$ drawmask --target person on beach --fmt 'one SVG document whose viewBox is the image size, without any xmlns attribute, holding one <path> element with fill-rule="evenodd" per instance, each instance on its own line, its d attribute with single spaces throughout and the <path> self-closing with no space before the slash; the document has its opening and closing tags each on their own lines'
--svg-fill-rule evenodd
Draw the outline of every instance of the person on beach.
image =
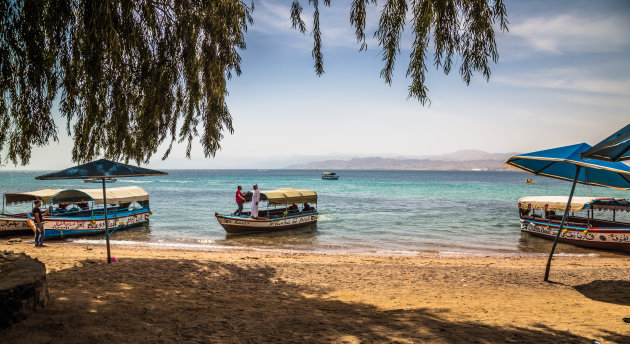
<svg viewBox="0 0 630 344">
<path fill-rule="evenodd" d="M 237 216 L 241 216 L 242 214 L 243 208 L 243 204 L 245 201 L 245 199 L 242 193 L 242 186 L 239 185 L 237 188 L 236 195 L 236 201 L 238 208 L 235 212 L 234 215 Z"/>
<path fill-rule="evenodd" d="M 260 197 L 260 192 L 258 189 L 258 185 L 254 183 L 253 187 L 254 191 L 253 190 L 252 198 L 251 203 L 252 201 L 251 210 L 251 217 L 255 219 L 258 217 L 258 208 Z"/>
<path fill-rule="evenodd" d="M 41 201 L 37 200 L 33 209 L 32 214 L 34 219 L 35 225 L 35 247 L 43 247 L 44 232 L 43 219 L 44 212 L 43 214 L 39 207 L 41 206 Z"/>
</svg>

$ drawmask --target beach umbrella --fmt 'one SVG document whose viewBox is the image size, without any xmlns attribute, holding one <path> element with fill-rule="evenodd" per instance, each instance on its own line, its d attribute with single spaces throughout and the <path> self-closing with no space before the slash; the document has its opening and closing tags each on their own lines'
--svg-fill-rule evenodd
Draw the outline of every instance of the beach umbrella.
<svg viewBox="0 0 630 344">
<path fill-rule="evenodd" d="M 614 161 L 630 160 L 630 124 L 629 124 L 596 145 L 581 154 L 581 158 L 589 158 L 607 161 Z"/>
<path fill-rule="evenodd" d="M 106 181 L 110 181 L 114 178 L 129 177 L 152 176 L 164 176 L 168 173 L 120 163 L 105 159 L 101 159 L 92 162 L 80 165 L 63 170 L 36 177 L 35 179 L 40 180 L 80 179 L 100 179 L 103 191 L 104 217 L 106 234 L 107 256 L 108 263 L 111 263 L 111 259 L 109 237 L 110 236 L 107 218 Z"/>
<path fill-rule="evenodd" d="M 580 155 L 592 147 L 585 143 L 534 152 L 510 157 L 505 163 L 507 166 L 537 175 L 572 181 L 572 186 L 566 208 L 552 247 L 547 264 L 544 281 L 548 281 L 551 260 L 561 232 L 564 226 L 575 189 L 576 184 L 592 185 L 619 189 L 630 190 L 630 166 L 619 162 L 609 162 L 586 158 L 582 159 Z"/>
</svg>

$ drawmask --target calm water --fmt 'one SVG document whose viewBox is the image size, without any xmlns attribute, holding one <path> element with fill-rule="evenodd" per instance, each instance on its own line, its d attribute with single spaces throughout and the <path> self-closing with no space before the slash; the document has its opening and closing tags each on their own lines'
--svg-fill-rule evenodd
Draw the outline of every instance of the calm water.
<svg viewBox="0 0 630 344">
<path fill-rule="evenodd" d="M 149 192 L 153 214 L 149 226 L 115 233 L 112 238 L 120 242 L 137 241 L 182 245 L 232 246 L 277 249 L 390 253 L 410 253 L 422 251 L 459 252 L 548 252 L 550 241 L 521 235 L 517 209 L 518 197 L 533 195 L 568 195 L 571 185 L 567 182 L 545 178 L 534 177 L 535 184 L 525 184 L 524 180 L 533 176 L 521 172 L 451 171 L 337 171 L 341 178 L 336 181 L 321 180 L 321 171 L 300 170 L 173 170 L 165 177 L 145 177 L 122 179 L 107 186 L 141 186 Z M 229 213 L 235 210 L 234 194 L 236 185 L 243 185 L 245 192 L 256 182 L 262 190 L 284 187 L 311 189 L 318 191 L 321 217 L 317 225 L 309 228 L 266 234 L 227 236 L 214 217 L 214 212 Z M 44 188 L 97 188 L 101 184 L 87 184 L 80 181 L 37 181 L 33 178 L 47 171 L 33 172 L 0 172 L 0 192 L 18 192 Z M 629 197 L 629 192 L 578 185 L 575 195 Z M 560 244 L 559 252 L 586 253 L 591 251 Z M 6 209 L 24 212 L 28 205 Z M 99 237 L 92 237 L 87 241 L 96 241 Z"/>
</svg>

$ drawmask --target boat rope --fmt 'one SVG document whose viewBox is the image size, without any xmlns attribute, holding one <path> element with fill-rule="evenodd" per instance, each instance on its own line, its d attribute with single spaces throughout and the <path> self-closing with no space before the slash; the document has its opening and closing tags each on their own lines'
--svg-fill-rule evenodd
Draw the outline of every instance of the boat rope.
<svg viewBox="0 0 630 344">
<path fill-rule="evenodd" d="M 100 244 L 106 239 L 107 235 L 106 235 L 98 241 L 95 245 L 90 248 L 89 246 L 85 249 L 87 250 L 92 250 L 97 246 Z M 109 233 L 110 235 L 114 233 L 117 229 L 121 227 L 122 226 L 118 225 Z"/>
</svg>

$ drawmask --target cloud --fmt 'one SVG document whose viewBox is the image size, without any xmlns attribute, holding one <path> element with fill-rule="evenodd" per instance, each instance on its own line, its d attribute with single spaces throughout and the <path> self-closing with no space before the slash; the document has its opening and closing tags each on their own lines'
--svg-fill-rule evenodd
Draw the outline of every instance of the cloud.
<svg viewBox="0 0 630 344">
<path fill-rule="evenodd" d="M 519 87 L 534 88 L 543 88 L 582 92 L 604 94 L 623 96 L 630 96 L 630 79 L 625 79 L 615 80 L 586 75 L 582 69 L 574 68 L 560 68 L 554 69 L 541 70 L 533 73 L 521 74 L 514 74 L 509 77 L 503 76 L 496 76 L 493 80 L 494 82 L 506 84 Z"/>
<path fill-rule="evenodd" d="M 290 2 L 286 1 L 278 3 L 265 1 L 256 4 L 254 15 L 254 24 L 251 28 L 252 31 L 275 37 L 292 46 L 299 47 L 310 51 L 312 47 L 312 33 L 313 8 L 306 0 L 302 3 L 304 7 L 302 18 L 306 25 L 307 31 L 306 36 L 310 39 L 306 39 L 303 35 L 291 27 L 290 10 Z M 333 2 L 329 8 L 320 3 L 320 27 L 322 35 L 323 48 L 338 47 L 350 48 L 359 50 L 360 46 L 356 39 L 354 30 L 349 21 L 350 10 L 349 3 L 339 2 Z M 366 42 L 369 48 L 374 48 L 378 46 L 378 41 L 372 37 L 378 25 L 378 7 L 368 5 L 366 19 Z"/>
<path fill-rule="evenodd" d="M 560 54 L 576 52 L 605 52 L 620 51 L 630 46 L 630 37 L 627 33 L 630 29 L 627 18 L 620 16 L 611 16 L 601 17 L 571 14 L 563 14 L 552 17 L 540 17 L 528 18 L 521 21 L 513 19 L 508 36 L 515 36 L 524 40 L 529 47 L 535 50 L 556 54 Z"/>
<path fill-rule="evenodd" d="M 290 11 L 290 7 L 286 5 L 275 4 L 270 2 L 261 2 L 256 4 L 254 14 L 253 12 L 254 24 L 251 30 L 267 34 L 274 35 L 281 34 L 294 33 L 298 32 L 291 28 Z"/>
<path fill-rule="evenodd" d="M 630 111 L 630 98 L 623 96 L 597 95 L 590 95 L 586 96 L 573 94 L 569 94 L 567 95 L 561 95 L 559 98 L 566 102 L 579 105 L 583 105 L 591 107 L 604 108 L 620 109 L 624 111 Z M 611 113 L 615 115 L 615 112 L 610 112 L 606 111 L 603 115 Z"/>
</svg>

